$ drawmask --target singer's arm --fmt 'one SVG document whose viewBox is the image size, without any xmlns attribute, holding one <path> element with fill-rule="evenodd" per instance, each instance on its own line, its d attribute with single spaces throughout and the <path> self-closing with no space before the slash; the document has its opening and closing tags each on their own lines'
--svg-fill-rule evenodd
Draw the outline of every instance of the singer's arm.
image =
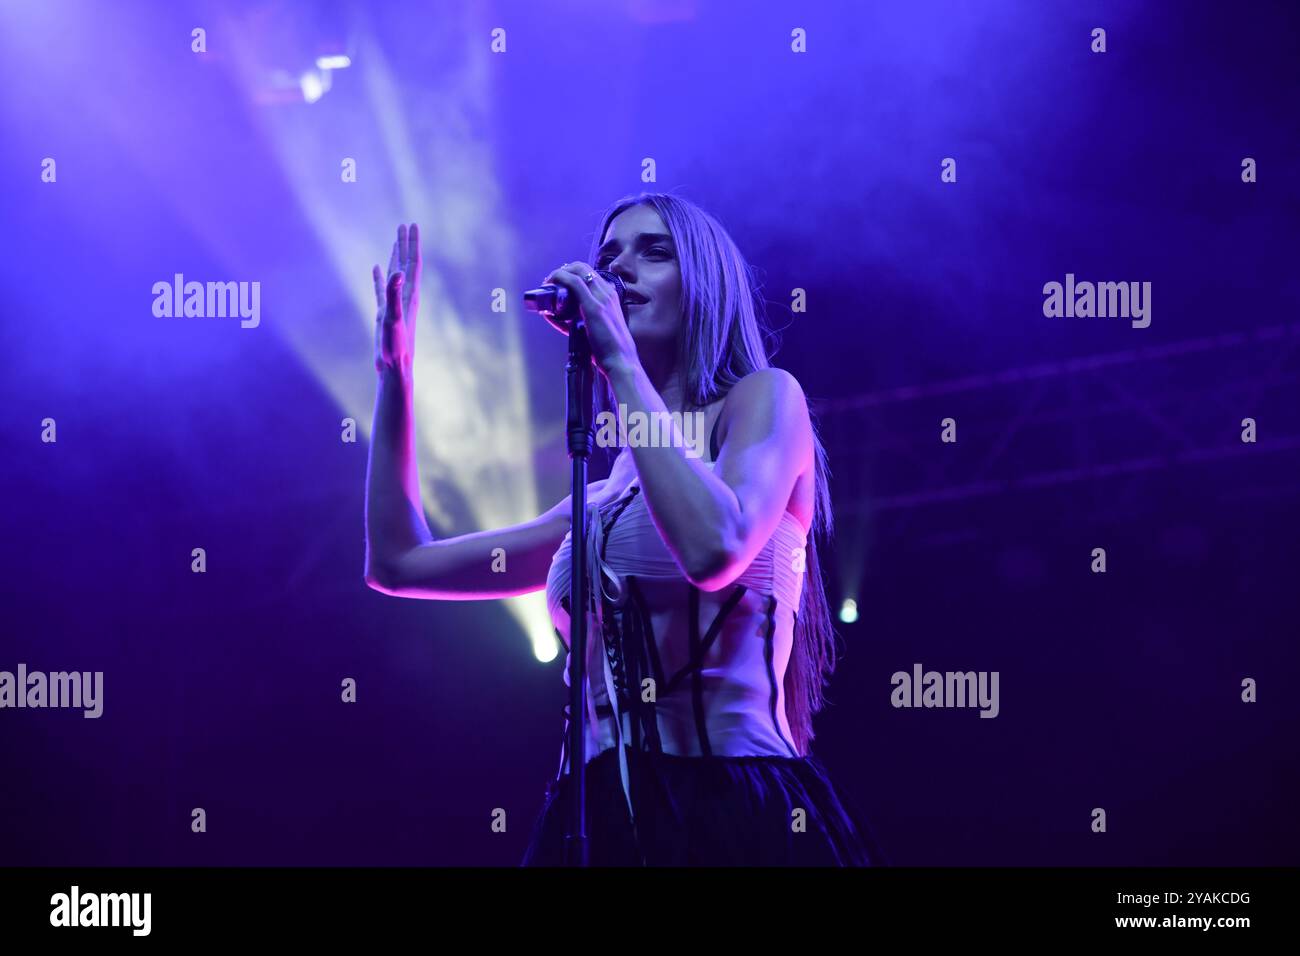
<svg viewBox="0 0 1300 956">
<path fill-rule="evenodd" d="M 712 470 L 701 459 L 688 457 L 680 434 L 674 428 L 674 441 L 667 445 L 633 447 L 632 452 L 652 519 L 688 580 L 704 591 L 717 591 L 730 585 L 743 573 L 776 529 L 800 475 L 812 465 L 812 429 L 806 399 L 798 381 L 786 371 L 771 367 L 752 372 L 731 388 L 719 424 L 719 456 Z M 617 365 L 608 375 L 618 402 L 630 413 L 666 413 L 668 409 L 638 362 Z"/>
<path fill-rule="evenodd" d="M 434 541 L 424 515 L 418 474 L 413 406 L 413 371 L 421 257 L 418 224 L 399 225 L 385 278 L 377 263 L 372 270 L 376 300 L 375 363 L 379 376 L 366 479 L 366 551 L 364 580 L 372 589 L 394 596 L 460 600 L 508 597 L 544 588 L 550 563 L 569 526 L 569 497 L 531 522 Z M 589 492 L 599 491 L 604 482 L 589 484 Z"/>
<path fill-rule="evenodd" d="M 544 588 L 552 559 L 569 529 L 571 495 L 532 520 L 520 524 L 435 540 L 427 524 L 422 506 L 415 448 L 410 371 L 385 370 L 380 374 L 367 471 L 365 582 L 370 588 L 391 596 L 446 600 L 476 600 L 512 597 Z M 602 492 L 606 479 L 588 483 L 588 495 L 594 497 Z"/>
<path fill-rule="evenodd" d="M 372 585 L 391 577 L 393 569 L 404 554 L 433 540 L 423 510 L 419 483 L 413 414 L 413 376 L 409 370 L 389 367 L 380 370 L 375 404 L 366 481 L 366 549 L 365 580 Z"/>
</svg>

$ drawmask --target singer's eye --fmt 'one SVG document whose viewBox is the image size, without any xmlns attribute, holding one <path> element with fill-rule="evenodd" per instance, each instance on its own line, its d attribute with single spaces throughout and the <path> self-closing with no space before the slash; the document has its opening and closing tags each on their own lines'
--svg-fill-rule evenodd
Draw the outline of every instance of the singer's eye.
<svg viewBox="0 0 1300 956">
<path fill-rule="evenodd" d="M 672 258 L 672 251 L 664 247 L 654 247 L 646 251 L 646 256 L 656 256 L 664 259 L 668 259 Z M 597 259 L 595 264 L 597 269 L 607 269 L 615 257 L 607 255 Z"/>
</svg>

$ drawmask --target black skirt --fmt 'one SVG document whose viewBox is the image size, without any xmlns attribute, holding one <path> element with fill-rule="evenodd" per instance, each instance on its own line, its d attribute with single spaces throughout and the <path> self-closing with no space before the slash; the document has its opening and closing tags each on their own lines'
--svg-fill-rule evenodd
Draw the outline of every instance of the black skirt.
<svg viewBox="0 0 1300 956">
<path fill-rule="evenodd" d="M 867 866 L 885 862 L 863 825 L 842 805 L 822 765 L 813 757 L 685 757 L 627 750 L 629 785 L 637 816 L 635 830 L 621 783 L 616 749 L 610 748 L 593 758 L 586 768 L 589 863 L 593 866 Z M 566 774 L 559 783 L 551 781 L 521 866 L 562 866 L 565 858 L 564 837 L 568 824 L 570 779 Z"/>
</svg>

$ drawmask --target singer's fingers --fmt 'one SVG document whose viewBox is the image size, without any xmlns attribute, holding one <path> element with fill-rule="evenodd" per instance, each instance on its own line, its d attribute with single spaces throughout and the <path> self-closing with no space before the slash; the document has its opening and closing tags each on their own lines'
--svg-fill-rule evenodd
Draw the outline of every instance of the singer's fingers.
<svg viewBox="0 0 1300 956">
<path fill-rule="evenodd" d="M 408 249 L 410 265 L 410 269 L 414 274 L 418 275 L 422 265 L 422 255 L 419 242 L 419 235 L 418 224 L 411 223 L 408 233 Z"/>
<path fill-rule="evenodd" d="M 581 283 L 576 275 L 564 268 L 561 268 L 554 271 L 548 275 L 546 280 L 554 284 L 562 285 L 566 288 L 572 288 Z"/>
<path fill-rule="evenodd" d="M 582 282 L 584 288 L 593 293 L 600 289 L 603 293 L 609 283 L 603 277 L 598 274 L 595 268 L 584 262 L 579 261 L 565 265 L 564 270 L 578 277 Z M 591 273 L 593 277 L 589 283 L 585 277 Z M 599 297 L 592 296 L 597 299 L 606 297 L 603 295 Z"/>
<path fill-rule="evenodd" d="M 554 275 L 570 275 L 582 281 L 584 286 L 595 289 L 598 283 L 604 282 L 604 279 L 595 273 L 595 269 L 582 262 L 574 262 L 566 264 L 555 272 Z M 594 275 L 589 284 L 585 278 L 589 273 Z"/>
<path fill-rule="evenodd" d="M 593 302 L 599 305 L 611 301 L 619 301 L 617 289 L 592 266 L 584 262 L 577 262 L 566 266 L 566 270 L 571 272 L 581 280 L 583 289 L 589 293 Z M 585 278 L 590 273 L 594 275 L 589 283 Z"/>
<path fill-rule="evenodd" d="M 398 256 L 398 245 L 396 240 L 393 245 L 386 275 L 390 278 L 401 269 Z"/>
<path fill-rule="evenodd" d="M 404 223 L 398 225 L 397 236 L 398 252 L 399 256 L 398 260 L 399 268 L 405 271 L 408 260 L 408 247 L 407 228 Z"/>
<path fill-rule="evenodd" d="M 592 312 L 600 308 L 600 303 L 594 298 L 592 291 L 578 273 L 568 266 L 554 272 L 551 277 L 555 284 L 561 285 L 578 297 L 578 303 L 588 318 Z M 584 270 L 581 275 L 585 275 L 588 270 Z"/>
<path fill-rule="evenodd" d="M 375 264 L 372 271 L 372 275 L 377 306 L 378 309 L 384 309 L 386 302 L 384 280 L 379 264 Z"/>
<path fill-rule="evenodd" d="M 400 271 L 394 273 L 387 282 L 385 324 L 393 324 L 402 321 L 402 305 L 401 294 L 403 283 L 403 275 Z"/>
</svg>

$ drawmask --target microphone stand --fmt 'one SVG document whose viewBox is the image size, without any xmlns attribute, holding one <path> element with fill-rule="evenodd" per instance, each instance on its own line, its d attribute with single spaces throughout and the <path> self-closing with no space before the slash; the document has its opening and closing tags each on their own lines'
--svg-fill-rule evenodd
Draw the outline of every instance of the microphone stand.
<svg viewBox="0 0 1300 956">
<path fill-rule="evenodd" d="M 589 583 L 587 564 L 586 518 L 588 461 L 592 446 L 593 366 L 585 323 L 575 319 L 570 323 L 568 360 L 566 366 L 567 418 L 566 429 L 567 445 L 572 467 L 570 630 L 568 669 L 570 682 L 569 769 L 571 788 L 568 829 L 565 840 L 567 866 L 585 867 L 589 864 L 585 804 L 585 758 L 587 703 L 587 615 Z"/>
<path fill-rule="evenodd" d="M 569 755 L 570 798 L 564 855 L 568 866 L 585 867 L 589 866 L 589 846 L 586 828 L 586 793 L 585 780 L 586 748 L 589 575 L 587 565 L 587 472 L 593 441 L 593 385 L 594 367 L 586 326 L 575 299 L 562 288 L 550 286 L 525 292 L 525 308 L 541 313 L 553 327 L 567 335 L 569 344 L 566 368 L 566 441 L 571 463 L 571 540 L 570 623 L 568 669 L 570 690 L 568 751 Z M 621 306 L 627 291 L 621 278 L 605 270 L 594 270 L 615 287 Z"/>
</svg>

